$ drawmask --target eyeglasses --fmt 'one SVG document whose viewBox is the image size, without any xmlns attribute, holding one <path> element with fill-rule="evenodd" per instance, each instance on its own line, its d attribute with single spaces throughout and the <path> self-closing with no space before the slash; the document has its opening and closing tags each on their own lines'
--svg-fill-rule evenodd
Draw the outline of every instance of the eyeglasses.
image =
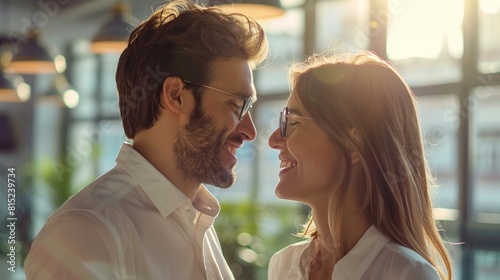
<svg viewBox="0 0 500 280">
<path fill-rule="evenodd" d="M 252 108 L 253 104 L 256 101 L 251 97 L 242 97 L 210 86 L 194 83 L 190 81 L 187 80 L 183 80 L 183 82 L 188 84 L 213 90 L 220 93 L 230 96 L 234 98 L 237 98 L 243 101 L 243 105 L 240 112 L 239 116 L 239 120 L 242 121 L 245 117 L 250 109 Z"/>
<path fill-rule="evenodd" d="M 312 118 L 305 117 L 294 115 L 290 115 L 288 107 L 284 107 L 282 111 L 280 112 L 279 125 L 282 139 L 283 138 L 285 138 L 287 129 L 288 119 L 289 117 L 298 118 L 307 119 L 311 120 Z"/>
</svg>

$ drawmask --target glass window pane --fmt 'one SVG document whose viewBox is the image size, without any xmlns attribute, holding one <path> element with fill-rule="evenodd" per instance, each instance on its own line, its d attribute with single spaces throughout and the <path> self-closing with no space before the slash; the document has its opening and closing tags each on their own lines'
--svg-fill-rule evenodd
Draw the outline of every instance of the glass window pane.
<svg viewBox="0 0 500 280">
<path fill-rule="evenodd" d="M 34 114 L 35 114 L 34 121 L 34 139 L 36 139 L 33 144 L 35 154 L 39 159 L 52 158 L 60 156 L 62 132 L 61 134 L 63 111 L 61 104 L 53 102 L 40 102 L 39 99 Z"/>
<path fill-rule="evenodd" d="M 316 48 L 316 52 L 321 52 L 327 50 L 335 50 L 335 54 L 356 49 L 367 49 L 370 43 L 369 30 L 369 0 L 354 1 L 348 0 L 342 0 L 340 1 L 319 1 L 316 6 L 317 19 Z"/>
<path fill-rule="evenodd" d="M 394 1 L 389 10 L 387 32 L 387 52 L 388 58 L 399 70 L 408 83 L 413 86 L 419 85 L 436 84 L 461 81 L 461 60 L 463 53 L 463 34 L 461 26 L 463 17 L 463 0 L 420 0 L 418 1 Z"/>
<path fill-rule="evenodd" d="M 99 165 L 98 176 L 103 174 L 114 167 L 116 163 L 115 161 L 121 146 L 125 139 L 125 136 L 121 120 L 107 120 L 100 122 L 98 128 L 93 132 L 94 136 L 95 143 L 95 147 L 97 150 L 99 161 Z"/>
<path fill-rule="evenodd" d="M 418 97 L 419 105 L 419 116 L 421 121 L 422 133 L 424 140 L 424 145 L 426 156 L 431 172 L 435 177 L 437 181 L 437 186 L 432 191 L 434 205 L 436 218 L 443 220 L 456 220 L 458 217 L 458 189 L 457 165 L 458 157 L 457 152 L 458 114 L 459 108 L 458 99 L 452 95 L 438 95 L 434 96 L 422 96 Z"/>
<path fill-rule="evenodd" d="M 500 1 L 496 0 L 480 0 L 479 19 L 479 63 L 478 67 L 480 72 L 487 73 L 500 72 L 500 32 L 498 32 L 498 26 L 500 26 Z"/>
<path fill-rule="evenodd" d="M 106 93 L 107 96 L 102 100 L 100 105 L 101 109 L 101 116 L 107 118 L 115 118 L 119 119 L 120 117 L 118 94 L 116 88 L 112 93 L 114 94 Z"/>
<path fill-rule="evenodd" d="M 116 96 L 115 95 L 117 89 L 115 77 L 118 61 L 120 54 L 107 54 L 101 56 L 103 67 L 102 89 L 104 98 Z"/>
<path fill-rule="evenodd" d="M 95 123 L 86 121 L 84 122 L 78 122 L 72 124 L 69 130 L 69 143 L 66 149 L 65 163 L 68 172 L 71 172 L 71 186 L 73 193 L 84 187 L 98 176 L 98 158 L 96 152 L 96 145 L 99 134 L 96 133 L 97 129 Z"/>
<path fill-rule="evenodd" d="M 474 266 L 475 271 L 474 275 L 475 279 L 486 280 L 493 280 L 500 279 L 500 251 L 494 251 L 476 250 L 474 254 Z"/>
<path fill-rule="evenodd" d="M 73 116 L 78 117 L 90 117 L 96 114 L 97 108 L 95 105 L 95 95 L 96 91 L 95 74 L 97 70 L 97 62 L 94 56 L 88 55 L 82 55 L 81 57 L 77 57 L 71 64 L 72 70 L 72 75 L 71 79 L 72 85 L 79 94 L 79 105 L 74 109 L 72 111 Z"/>
<path fill-rule="evenodd" d="M 258 114 L 256 117 L 256 127 L 258 127 L 258 135 L 255 144 L 259 152 L 259 156 L 257 165 L 259 176 L 257 179 L 259 188 L 259 200 L 265 202 L 272 202 L 281 201 L 275 196 L 274 192 L 275 186 L 279 179 L 278 175 L 280 170 L 280 162 L 278 158 L 279 151 L 269 147 L 268 140 L 270 136 L 278 126 L 279 113 L 286 104 L 286 100 L 281 100 L 277 101 L 271 101 L 259 104 L 258 110 Z"/>
<path fill-rule="evenodd" d="M 39 98 L 34 113 L 33 137 L 36 141 L 33 141 L 33 163 L 36 170 L 36 174 L 33 178 L 33 187 L 30 191 L 32 195 L 32 205 L 37 210 L 32 213 L 32 232 L 36 234 L 41 230 L 51 212 L 58 206 L 60 202 L 54 194 L 62 185 L 61 175 L 66 171 L 64 156 L 60 155 L 61 149 L 61 141 L 62 135 L 61 131 L 63 114 L 60 104 L 49 102 L 41 102 Z"/>
<path fill-rule="evenodd" d="M 450 253 L 452 259 L 453 265 L 453 280 L 465 280 L 467 279 L 463 279 L 462 274 L 462 259 L 463 249 L 462 251 L 463 246 L 460 242 L 456 240 L 448 239 L 449 241 L 454 243 L 445 243 L 446 246 Z M 447 234 L 448 230 L 446 230 Z M 479 280 L 481 279 L 475 278 Z"/>
<path fill-rule="evenodd" d="M 472 149 L 474 174 L 473 211 L 477 219 L 481 222 L 500 223 L 500 205 L 499 201 L 500 193 L 500 120 L 498 110 L 500 107 L 500 86 L 484 86 L 476 89 L 470 100 L 470 110 L 472 121 L 471 132 L 473 136 Z"/>
<path fill-rule="evenodd" d="M 255 73 L 254 79 L 258 94 L 268 94 L 288 92 L 288 72 L 285 67 L 292 61 L 301 61 L 303 56 L 304 13 L 302 9 L 290 9 L 285 11 L 284 15 L 276 19 L 268 20 L 261 22 L 269 42 L 270 54 L 268 59 Z"/>
<path fill-rule="evenodd" d="M 115 54 L 108 54 L 101 56 L 103 71 L 101 79 L 102 83 L 100 90 L 102 95 L 100 105 L 102 116 L 109 117 L 113 117 L 120 118 L 119 114 L 118 97 L 117 88 L 116 84 L 115 77 L 119 55 Z"/>
<path fill-rule="evenodd" d="M 256 162 L 257 174 L 257 199 L 259 207 L 257 220 L 259 236 L 262 239 L 266 249 L 264 253 L 268 259 L 279 250 L 288 245 L 300 240 L 292 235 L 298 231 L 301 224 L 305 222 L 306 217 L 301 212 L 301 205 L 297 202 L 277 198 L 274 191 L 279 178 L 280 164 L 278 157 L 279 151 L 269 147 L 268 142 L 269 137 L 275 130 L 278 126 L 279 113 L 286 103 L 286 100 L 260 102 L 258 105 L 255 120 L 258 135 L 254 143 L 259 154 Z M 255 279 L 266 279 L 267 266 L 262 268 Z"/>
</svg>

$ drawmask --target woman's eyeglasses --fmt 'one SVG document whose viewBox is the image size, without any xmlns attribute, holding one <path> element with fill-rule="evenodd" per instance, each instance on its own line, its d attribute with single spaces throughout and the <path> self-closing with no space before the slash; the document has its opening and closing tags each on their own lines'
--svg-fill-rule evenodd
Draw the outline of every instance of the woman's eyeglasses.
<svg viewBox="0 0 500 280">
<path fill-rule="evenodd" d="M 240 112 L 239 116 L 239 120 L 242 121 L 245 117 L 250 109 L 252 108 L 254 101 L 255 100 L 251 97 L 244 97 L 238 96 L 222 90 L 209 86 L 201 84 L 194 83 L 190 81 L 186 80 L 181 80 L 185 83 L 200 87 L 201 87 L 213 90 L 220 93 L 230 96 L 234 98 L 237 98 L 243 101 L 243 105 Z"/>
<path fill-rule="evenodd" d="M 287 128 L 288 120 L 289 117 L 298 118 L 307 119 L 311 120 L 312 118 L 305 117 L 294 115 L 290 115 L 288 107 L 284 107 L 280 114 L 279 124 L 281 135 L 282 138 L 286 137 Z"/>
</svg>

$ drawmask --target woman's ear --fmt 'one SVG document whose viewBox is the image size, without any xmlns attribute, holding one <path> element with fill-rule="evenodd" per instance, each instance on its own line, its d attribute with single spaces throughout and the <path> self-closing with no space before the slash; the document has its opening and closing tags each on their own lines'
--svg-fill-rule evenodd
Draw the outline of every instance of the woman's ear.
<svg viewBox="0 0 500 280">
<path fill-rule="evenodd" d="M 181 114 L 185 113 L 187 109 L 186 104 L 185 96 L 182 95 L 184 83 L 180 78 L 176 77 L 168 77 L 164 80 L 162 88 L 161 101 L 162 107 L 169 110 L 174 114 Z"/>
<path fill-rule="evenodd" d="M 358 163 L 360 159 L 359 152 L 355 151 L 352 151 L 351 154 L 351 160 L 352 164 L 354 164 Z"/>
<path fill-rule="evenodd" d="M 352 164 L 355 164 L 359 162 L 361 156 L 360 153 L 362 153 L 363 149 L 363 143 L 359 134 L 355 128 L 353 128 L 348 131 L 349 136 L 352 140 L 351 145 L 350 143 L 349 148 L 351 156 L 351 160 Z"/>
</svg>

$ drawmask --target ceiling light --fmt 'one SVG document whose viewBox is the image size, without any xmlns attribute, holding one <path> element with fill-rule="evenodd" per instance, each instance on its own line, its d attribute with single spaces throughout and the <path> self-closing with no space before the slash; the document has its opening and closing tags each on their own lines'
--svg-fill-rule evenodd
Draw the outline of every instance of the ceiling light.
<svg viewBox="0 0 500 280">
<path fill-rule="evenodd" d="M 51 53 L 48 46 L 39 40 L 39 31 L 36 29 L 32 29 L 26 41 L 15 42 L 19 48 L 17 52 L 14 53 L 12 60 L 6 69 L 9 72 L 15 72 L 21 74 L 33 74 L 56 73 L 57 69 L 54 61 L 54 57 Z"/>
<path fill-rule="evenodd" d="M 10 74 L 6 73 L 0 68 L 0 102 L 23 102 L 29 100 L 30 96 L 30 86 L 26 84 L 20 76 Z"/>
<path fill-rule="evenodd" d="M 93 53 L 121 53 L 126 48 L 129 36 L 134 27 L 139 22 L 129 12 L 129 6 L 123 2 L 117 2 L 112 8 L 112 18 L 106 23 L 102 27 L 92 41 L 91 48 Z"/>
<path fill-rule="evenodd" d="M 240 13 L 245 15 L 254 19 L 267 19 L 281 16 L 284 14 L 284 10 L 281 5 L 279 0 L 257 0 L 253 1 L 243 0 L 226 1 L 222 0 L 211 0 L 208 5 L 215 5 L 227 12 L 234 13 Z"/>
</svg>

